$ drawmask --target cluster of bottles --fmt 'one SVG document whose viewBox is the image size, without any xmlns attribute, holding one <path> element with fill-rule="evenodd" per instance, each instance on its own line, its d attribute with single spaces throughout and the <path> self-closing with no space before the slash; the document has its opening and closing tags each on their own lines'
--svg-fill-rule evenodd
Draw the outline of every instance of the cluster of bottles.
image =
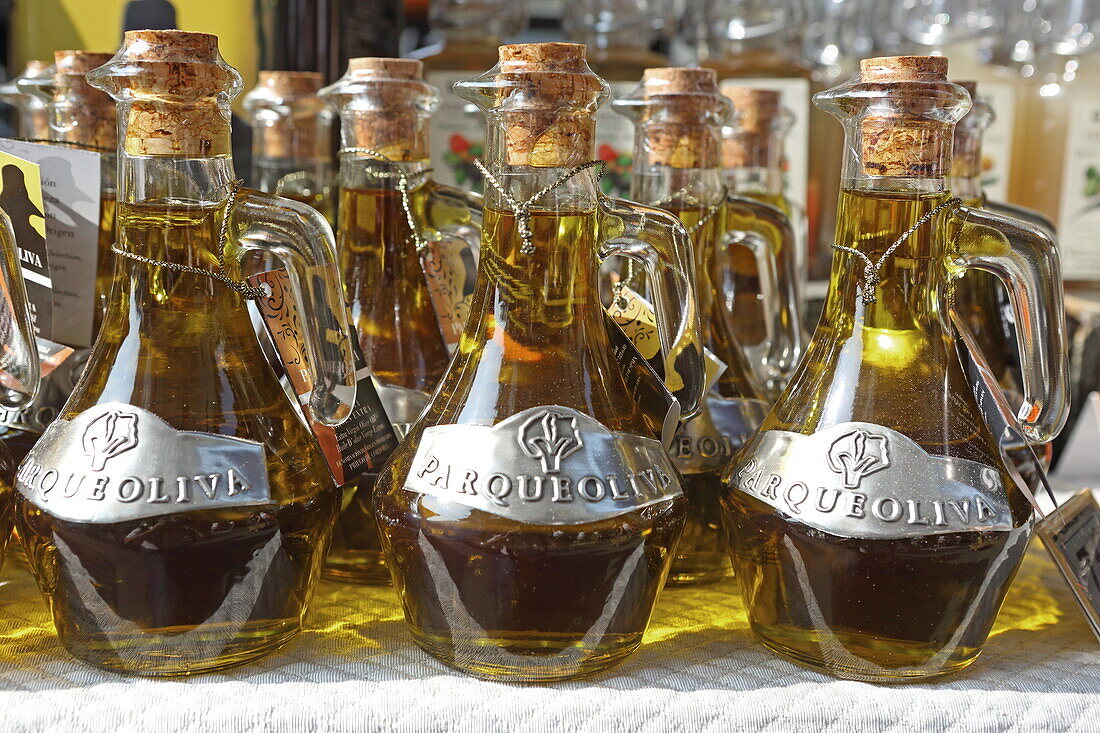
<svg viewBox="0 0 1100 733">
<path fill-rule="evenodd" d="M 230 104 L 242 85 L 209 34 L 134 30 L 113 57 L 59 53 L 45 107 L 54 140 L 108 147 L 117 111 L 117 195 L 104 195 L 104 252 L 115 269 L 87 366 L 42 436 L 26 434 L 13 497 L 16 530 L 63 643 L 76 657 L 107 669 L 147 675 L 191 674 L 241 664 L 271 652 L 297 635 L 318 578 L 395 585 L 416 643 L 447 664 L 483 677 L 528 681 L 562 680 L 603 670 L 637 649 L 662 586 L 738 576 L 754 634 L 789 659 L 845 677 L 886 680 L 925 678 L 961 669 L 978 655 L 1029 541 L 1033 523 L 1026 476 L 1043 469 L 1034 449 L 1055 437 L 1067 417 L 1061 274 L 1053 240 L 1044 227 L 987 208 L 974 168 L 989 110 L 947 77 L 946 58 L 914 55 L 864 60 L 857 78 L 814 97 L 817 106 L 842 121 L 845 139 L 835 253 L 825 315 L 805 346 L 796 258 L 797 217 L 782 188 L 783 135 L 792 122 L 779 90 L 720 85 L 713 68 L 647 67 L 611 106 L 634 126 L 629 201 L 604 195 L 596 162 L 599 112 L 611 89 L 588 65 L 584 44 L 501 45 L 491 70 L 453 84 L 459 97 L 483 112 L 487 141 L 472 166 L 484 179 L 484 199 L 432 180 L 430 123 L 440 98 L 417 59 L 357 58 L 332 86 L 311 74 L 267 71 L 245 101 L 254 126 L 256 191 L 236 184 L 229 144 Z M 255 336 L 246 300 L 274 297 L 241 282 L 248 265 L 286 267 L 313 386 L 306 409 L 318 423 L 339 424 L 356 404 L 353 332 L 400 443 L 380 470 L 340 487 Z M 462 238 L 476 277 L 449 284 L 463 303 L 461 335 L 449 349 L 423 268 L 422 250 L 445 237 Z M 982 377 L 994 393 L 1011 392 L 1019 422 L 978 397 Z M 335 175 L 329 141 L 337 119 L 342 137 Z M 958 350 L 956 330 L 980 347 Z"/>
</svg>

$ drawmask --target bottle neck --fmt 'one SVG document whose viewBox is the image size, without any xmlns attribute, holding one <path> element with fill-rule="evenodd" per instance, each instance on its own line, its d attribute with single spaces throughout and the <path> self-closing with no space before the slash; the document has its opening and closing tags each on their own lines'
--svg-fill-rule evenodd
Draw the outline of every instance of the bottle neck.
<svg viewBox="0 0 1100 733">
<path fill-rule="evenodd" d="M 722 158 L 727 184 L 732 191 L 741 194 L 778 195 L 783 193 L 784 133 L 768 131 L 753 132 L 726 128 L 722 137 Z"/>
</svg>

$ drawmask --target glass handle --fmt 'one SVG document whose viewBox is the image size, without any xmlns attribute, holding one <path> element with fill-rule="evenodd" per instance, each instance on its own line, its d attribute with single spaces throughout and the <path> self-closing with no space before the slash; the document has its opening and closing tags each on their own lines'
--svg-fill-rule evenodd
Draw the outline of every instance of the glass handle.
<svg viewBox="0 0 1100 733">
<path fill-rule="evenodd" d="M 0 286 L 6 293 L 0 313 L 0 368 L 11 380 L 0 393 L 0 405 L 11 408 L 19 408 L 31 402 L 38 393 L 40 374 L 40 365 L 30 305 L 20 267 L 14 233 L 9 217 L 0 210 Z"/>
<path fill-rule="evenodd" d="M 985 201 L 984 208 L 994 212 L 1018 219 L 1039 227 L 1044 230 L 1053 237 L 1056 237 L 1056 226 L 1052 220 L 1040 212 L 1006 202 L 996 201 Z"/>
<path fill-rule="evenodd" d="M 349 320 L 342 279 L 336 260 L 335 243 L 331 228 L 322 214 L 306 204 L 242 188 L 229 215 L 229 239 L 240 246 L 242 257 L 247 251 L 256 250 L 270 254 L 279 260 L 288 272 L 292 292 L 302 320 L 301 336 L 309 356 L 313 387 L 310 398 L 311 412 L 317 420 L 330 425 L 340 424 L 350 414 L 355 402 L 356 378 L 349 336 Z"/>
<path fill-rule="evenodd" d="M 597 225 L 600 236 L 600 260 L 613 256 L 628 257 L 639 262 L 645 270 L 649 296 L 653 301 L 666 374 L 666 385 L 678 399 L 684 419 L 693 416 L 701 409 L 706 383 L 698 308 L 694 287 L 696 281 L 690 236 L 679 219 L 663 210 L 618 199 L 600 197 L 600 220 Z"/>
<path fill-rule="evenodd" d="M 1069 407 L 1068 394 L 1067 347 L 1061 265 L 1055 242 L 1046 231 L 1027 222 L 986 210 L 961 205 L 953 216 L 956 229 L 953 257 L 957 266 L 990 272 L 1001 281 L 1009 293 L 1018 332 L 1018 345 L 1022 371 L 1024 399 L 1018 415 L 1026 437 L 1035 443 L 1048 443 L 1056 437 L 1066 422 Z"/>
<path fill-rule="evenodd" d="M 769 378 L 769 388 L 781 388 L 791 376 L 805 348 L 800 280 L 798 272 L 795 229 L 789 217 L 777 207 L 744 196 L 727 195 L 726 207 L 732 216 L 728 217 L 731 224 L 741 218 L 746 224 L 737 223 L 736 228 L 742 232 L 745 240 L 752 239 L 746 235 L 751 234 L 763 239 L 776 255 L 771 259 L 774 264 L 776 295 L 770 305 L 765 299 L 765 306 L 774 305 L 775 309 L 766 311 L 768 335 L 766 370 Z M 761 269 L 761 281 L 767 277 Z M 762 261 L 758 255 L 758 268 Z"/>
</svg>

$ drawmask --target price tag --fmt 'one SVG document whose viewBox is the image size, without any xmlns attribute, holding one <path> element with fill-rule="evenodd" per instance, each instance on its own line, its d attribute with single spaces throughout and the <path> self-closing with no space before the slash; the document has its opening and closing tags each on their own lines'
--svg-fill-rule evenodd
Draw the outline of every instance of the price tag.
<svg viewBox="0 0 1100 733">
<path fill-rule="evenodd" d="M 337 426 L 330 426 L 313 419 L 308 409 L 303 409 L 311 428 L 325 456 L 337 485 L 343 486 L 379 468 L 397 446 L 398 439 L 386 414 L 356 339 L 351 338 L 356 364 L 357 393 L 354 408 L 346 421 Z M 248 277 L 250 284 L 268 288 L 272 296 L 257 301 L 256 305 L 293 388 L 304 408 L 308 405 L 313 386 L 305 344 L 299 331 L 301 320 L 291 289 L 289 277 L 283 268 Z"/>
<path fill-rule="evenodd" d="M 469 315 L 475 287 L 477 272 L 477 252 L 466 240 L 458 237 L 445 237 L 440 239 L 428 241 L 426 249 L 420 259 L 441 334 L 450 354 L 456 348 Z"/>
</svg>

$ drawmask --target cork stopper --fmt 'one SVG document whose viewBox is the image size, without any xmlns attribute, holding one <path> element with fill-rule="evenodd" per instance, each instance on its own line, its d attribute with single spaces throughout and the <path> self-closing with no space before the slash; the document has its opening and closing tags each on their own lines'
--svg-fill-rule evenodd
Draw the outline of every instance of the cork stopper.
<svg viewBox="0 0 1100 733">
<path fill-rule="evenodd" d="M 53 107 L 54 111 L 54 134 L 56 139 L 85 145 L 113 152 L 117 146 L 117 127 L 114 101 L 105 93 L 94 88 L 87 83 L 86 76 L 89 72 L 109 62 L 113 54 L 78 50 L 55 51 Z"/>
<path fill-rule="evenodd" d="M 324 81 L 322 73 L 314 72 L 261 70 L 258 74 L 258 85 L 244 97 L 243 103 L 252 118 L 254 151 L 257 155 L 274 158 L 328 158 L 331 145 L 331 122 L 328 111 L 318 95 Z"/>
<path fill-rule="evenodd" d="M 635 116 L 640 127 L 647 160 L 653 164 L 682 169 L 716 167 L 719 163 L 719 125 L 729 117 L 730 105 L 720 94 L 715 71 L 711 69 L 680 67 L 648 68 L 643 74 L 640 100 L 629 98 L 616 106 L 621 109 L 639 108 Z"/>
<path fill-rule="evenodd" d="M 968 80 L 953 82 L 957 85 L 965 89 L 972 99 L 971 109 L 963 119 L 954 127 L 951 173 L 952 177 L 976 179 L 980 177 L 982 170 L 982 139 L 984 131 L 993 120 L 992 110 L 986 102 L 977 99 L 977 82 Z"/>
<path fill-rule="evenodd" d="M 883 93 L 885 103 L 873 104 L 861 121 L 861 145 L 863 168 L 869 175 L 900 177 L 932 177 L 945 175 L 948 170 L 950 148 L 946 143 L 950 134 L 952 121 L 949 115 L 932 113 L 937 105 L 942 106 L 942 91 L 952 95 L 959 90 L 946 81 L 947 58 L 935 56 L 896 56 L 861 60 L 860 87 L 863 91 Z"/>
<path fill-rule="evenodd" d="M 734 107 L 736 119 L 725 131 L 722 144 L 722 159 L 724 168 L 753 168 L 778 166 L 782 156 L 782 134 L 789 126 L 793 115 L 781 106 L 781 93 L 777 90 L 724 86 L 722 92 Z"/>
<path fill-rule="evenodd" d="M 230 117 L 229 102 L 240 91 L 240 75 L 221 58 L 216 36 L 204 33 L 169 30 L 126 31 L 121 48 L 111 61 L 87 76 L 90 83 L 121 101 L 128 102 L 126 137 L 123 143 L 125 152 L 132 155 L 187 157 L 204 157 L 230 154 Z"/>
<path fill-rule="evenodd" d="M 568 167 L 586 162 L 593 157 L 595 130 L 595 110 L 608 93 L 606 84 L 590 70 L 586 60 L 586 47 L 581 44 L 555 42 L 505 45 L 499 48 L 499 61 L 495 76 L 497 92 L 496 108 L 489 118 L 503 127 L 505 163 L 509 165 L 528 165 L 538 167 Z"/>
<path fill-rule="evenodd" d="M 438 92 L 423 80 L 423 65 L 419 60 L 384 57 L 361 57 L 350 59 L 347 73 L 336 83 L 321 92 L 322 97 L 336 104 L 341 111 L 345 141 L 352 146 L 369 148 L 394 161 L 423 161 L 429 158 L 428 118 L 438 102 Z"/>
</svg>

